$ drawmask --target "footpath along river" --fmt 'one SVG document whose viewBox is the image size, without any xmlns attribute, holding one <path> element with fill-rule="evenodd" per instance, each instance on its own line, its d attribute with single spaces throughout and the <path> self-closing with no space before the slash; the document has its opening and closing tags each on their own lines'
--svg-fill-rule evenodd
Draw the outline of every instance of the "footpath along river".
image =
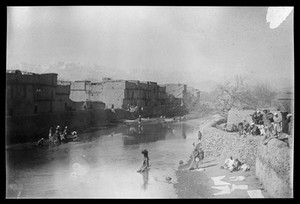
<svg viewBox="0 0 300 204">
<path fill-rule="evenodd" d="M 37 148 L 22 146 L 6 149 L 6 194 L 7 198 L 117 198 L 177 198 L 178 196 L 173 186 L 177 181 L 175 173 L 178 168 L 180 160 L 187 161 L 193 148 L 192 144 L 197 141 L 197 133 L 200 128 L 212 120 L 212 116 L 201 119 L 191 120 L 181 122 L 150 124 L 143 124 L 142 129 L 138 128 L 137 124 L 133 124 L 129 125 L 121 124 L 117 127 L 80 134 L 80 140 L 76 142 L 72 142 L 56 146 Z M 143 157 L 141 151 L 146 148 L 149 152 L 151 170 L 147 173 L 141 174 L 136 172 L 141 165 Z M 166 181 L 166 177 L 172 177 L 171 181 Z"/>
</svg>

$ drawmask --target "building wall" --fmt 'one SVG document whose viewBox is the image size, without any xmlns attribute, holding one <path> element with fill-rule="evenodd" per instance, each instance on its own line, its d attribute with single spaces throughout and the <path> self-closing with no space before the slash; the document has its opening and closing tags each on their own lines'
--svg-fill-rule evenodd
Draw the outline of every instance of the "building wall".
<svg viewBox="0 0 300 204">
<path fill-rule="evenodd" d="M 142 82 L 135 80 L 114 80 L 108 79 L 102 82 L 86 84 L 85 82 L 74 82 L 74 84 L 71 88 L 71 99 L 78 102 L 83 101 L 104 102 L 106 108 L 111 108 L 113 104 L 115 108 L 126 108 L 131 105 L 140 107 L 161 105 L 165 104 L 167 96 L 166 92 L 166 88 L 158 86 L 156 82 Z"/>
<path fill-rule="evenodd" d="M 71 92 L 70 87 L 72 86 L 68 85 L 57 85 L 56 89 L 55 98 L 55 111 L 71 111 L 74 107 L 74 103 L 70 98 L 70 94 Z"/>
<path fill-rule="evenodd" d="M 89 81 L 74 81 L 76 82 L 72 82 L 71 85 L 70 99 L 73 101 L 78 102 L 87 101 L 85 100 L 90 100 L 90 92 L 91 82 Z"/>
<path fill-rule="evenodd" d="M 102 89 L 100 101 L 104 102 L 106 104 L 106 108 L 111 108 L 112 105 L 114 105 L 114 108 L 122 108 L 124 96 L 125 85 L 125 81 L 121 80 L 117 81 L 110 81 L 104 82 L 102 83 L 103 89 Z"/>
<path fill-rule="evenodd" d="M 184 98 L 185 95 L 187 90 L 187 86 L 184 84 L 163 84 L 159 86 L 166 87 L 166 93 L 170 95 L 172 95 L 176 98 Z"/>
<path fill-rule="evenodd" d="M 125 85 L 125 81 L 123 80 L 109 80 L 99 83 L 92 83 L 90 89 L 91 90 L 90 95 L 90 100 L 93 101 L 97 101 L 105 103 L 105 108 L 111 108 L 113 104 L 114 108 L 122 108 L 124 96 Z"/>
<path fill-rule="evenodd" d="M 11 71 L 6 74 L 6 115 L 11 116 L 36 114 L 48 112 L 53 112 L 55 108 L 54 107 L 54 101 L 57 79 L 57 74 L 37 74 L 29 73 L 18 71 Z"/>
</svg>

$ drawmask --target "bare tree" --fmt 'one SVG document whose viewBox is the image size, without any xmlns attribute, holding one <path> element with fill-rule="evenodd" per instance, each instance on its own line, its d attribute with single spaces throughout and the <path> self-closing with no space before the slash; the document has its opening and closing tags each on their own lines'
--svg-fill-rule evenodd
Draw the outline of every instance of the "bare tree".
<svg viewBox="0 0 300 204">
<path fill-rule="evenodd" d="M 274 104 L 274 100 L 276 95 L 276 93 L 268 84 L 264 83 L 260 83 L 253 87 L 252 93 L 252 97 L 254 98 L 256 102 L 256 106 L 259 107 L 268 107 L 273 105 Z"/>
<path fill-rule="evenodd" d="M 215 97 L 215 101 L 218 108 L 219 106 L 222 110 L 227 112 L 229 110 L 233 107 L 242 108 L 248 108 L 255 109 L 261 107 L 269 107 L 273 104 L 276 93 L 269 85 L 262 83 L 255 86 L 250 86 L 245 83 L 245 77 L 237 76 L 233 79 L 235 80 L 228 81 L 221 85 L 218 85 L 216 90 L 214 91 Z"/>
</svg>

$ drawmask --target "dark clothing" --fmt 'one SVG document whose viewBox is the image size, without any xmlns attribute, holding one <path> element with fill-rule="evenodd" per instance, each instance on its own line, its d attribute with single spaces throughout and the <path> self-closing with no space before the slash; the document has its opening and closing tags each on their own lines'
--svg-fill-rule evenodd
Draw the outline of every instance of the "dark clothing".
<svg viewBox="0 0 300 204">
<path fill-rule="evenodd" d="M 252 119 L 254 124 L 258 124 L 257 112 L 254 112 L 252 116 Z"/>
<path fill-rule="evenodd" d="M 274 117 L 273 113 L 270 112 L 266 114 L 266 117 L 271 123 L 274 122 L 273 117 Z"/>
<path fill-rule="evenodd" d="M 251 134 L 255 136 L 260 135 L 261 134 L 259 128 L 257 126 L 253 126 L 252 131 L 251 129 Z"/>
<path fill-rule="evenodd" d="M 282 112 L 282 133 L 284 133 L 288 134 L 289 124 L 288 126 L 289 120 L 287 117 L 288 112 Z"/>
<path fill-rule="evenodd" d="M 199 130 L 198 132 L 198 140 L 201 140 L 202 136 L 202 134 Z"/>
<path fill-rule="evenodd" d="M 58 130 L 57 129 L 55 133 L 56 139 L 60 142 L 61 142 L 60 131 Z"/>
<path fill-rule="evenodd" d="M 259 125 L 263 125 L 263 114 L 258 114 L 257 119 L 257 124 Z"/>
<path fill-rule="evenodd" d="M 147 170 L 148 170 L 149 166 L 149 158 L 148 157 L 144 157 L 144 158 L 141 168 L 137 171 L 139 172 L 143 172 Z"/>
<path fill-rule="evenodd" d="M 244 134 L 243 133 L 243 128 L 244 130 L 243 125 L 244 124 L 240 122 L 238 125 L 238 130 L 240 135 Z"/>
</svg>

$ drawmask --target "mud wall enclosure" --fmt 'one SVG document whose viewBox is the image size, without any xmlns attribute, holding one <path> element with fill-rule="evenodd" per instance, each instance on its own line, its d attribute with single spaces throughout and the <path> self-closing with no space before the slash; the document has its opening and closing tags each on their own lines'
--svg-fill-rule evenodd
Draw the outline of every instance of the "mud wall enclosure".
<svg viewBox="0 0 300 204">
<path fill-rule="evenodd" d="M 293 152 L 292 148 L 288 148 L 285 143 L 276 139 L 271 139 L 267 145 L 260 144 L 257 148 L 256 167 L 256 175 L 263 184 L 265 188 L 272 197 L 277 198 L 289 198 L 293 197 L 293 156 L 292 158 Z"/>
</svg>

